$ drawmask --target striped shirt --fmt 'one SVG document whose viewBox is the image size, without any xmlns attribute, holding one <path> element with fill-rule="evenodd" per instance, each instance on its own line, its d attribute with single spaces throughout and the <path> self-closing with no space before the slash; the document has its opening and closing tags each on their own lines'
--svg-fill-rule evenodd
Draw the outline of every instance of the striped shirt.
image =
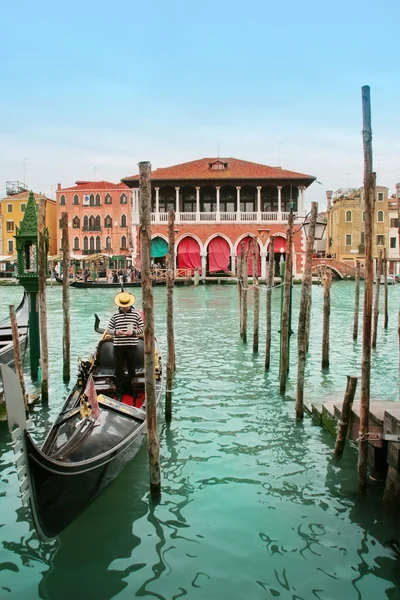
<svg viewBox="0 0 400 600">
<path fill-rule="evenodd" d="M 138 343 L 138 335 L 144 332 L 144 324 L 141 315 L 134 307 L 129 307 L 129 309 L 125 312 L 119 308 L 118 312 L 113 314 L 108 325 L 108 331 L 114 334 L 114 338 L 113 342 L 115 346 L 136 346 Z M 126 333 L 129 329 L 134 332 L 129 336 L 122 336 L 120 337 L 115 335 L 118 329 Z"/>
</svg>

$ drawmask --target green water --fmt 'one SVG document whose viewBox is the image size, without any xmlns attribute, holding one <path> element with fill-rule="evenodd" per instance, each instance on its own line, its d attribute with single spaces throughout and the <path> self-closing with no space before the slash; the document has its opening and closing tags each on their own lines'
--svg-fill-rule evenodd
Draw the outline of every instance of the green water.
<svg viewBox="0 0 400 600">
<path fill-rule="evenodd" d="M 301 425 L 294 421 L 295 367 L 284 399 L 278 394 L 278 340 L 279 291 L 274 291 L 273 356 L 270 374 L 264 374 L 263 364 L 265 292 L 261 297 L 261 353 L 254 357 L 251 346 L 252 328 L 248 331 L 250 343 L 245 347 L 239 338 L 236 286 L 202 286 L 175 289 L 177 370 L 174 386 L 172 426 L 167 427 L 161 418 L 162 498 L 158 506 L 150 502 L 148 490 L 147 452 L 145 446 L 117 480 L 60 538 L 50 543 L 39 543 L 27 509 L 21 506 L 7 426 L 0 423 L 0 598 L 72 600 L 145 597 L 171 600 L 175 598 L 249 600 L 276 598 L 283 600 L 342 600 L 400 598 L 400 563 L 385 542 L 400 538 L 400 524 L 381 511 L 382 484 L 376 482 L 370 489 L 368 499 L 362 503 L 356 499 L 356 452 L 348 447 L 339 466 L 332 459 L 333 439 L 307 417 Z M 342 282 L 333 285 L 331 319 L 331 369 L 321 373 L 322 287 L 313 287 L 312 330 L 306 384 L 306 400 L 321 400 L 329 395 L 343 396 L 347 375 L 360 373 L 360 344 L 352 343 L 353 284 Z M 397 314 L 400 298 L 400 285 L 389 289 L 390 322 L 388 331 L 379 330 L 378 347 L 373 357 L 372 397 L 398 401 L 398 361 Z M 38 405 L 33 414 L 35 439 L 41 441 L 68 391 L 61 381 L 62 316 L 60 287 L 48 289 L 50 345 L 50 406 L 47 412 Z M 93 331 L 93 312 L 106 321 L 112 309 L 113 291 L 71 290 L 73 374 L 75 370 L 75 357 L 88 355 L 99 336 Z M 165 289 L 155 289 L 157 333 L 165 350 Z M 7 304 L 20 300 L 21 287 L 1 287 L 0 317 L 7 313 Z M 300 286 L 294 287 L 294 329 L 296 329 Z M 297 350 L 294 339 L 291 350 L 294 365 Z"/>
</svg>

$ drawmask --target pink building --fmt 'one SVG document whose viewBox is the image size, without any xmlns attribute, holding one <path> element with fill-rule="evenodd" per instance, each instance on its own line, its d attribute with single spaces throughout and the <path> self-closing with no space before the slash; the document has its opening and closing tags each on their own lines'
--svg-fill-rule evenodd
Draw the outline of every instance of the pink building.
<svg viewBox="0 0 400 600">
<path fill-rule="evenodd" d="M 116 184 L 105 181 L 76 181 L 76 186 L 64 188 L 59 183 L 56 194 L 57 204 L 58 239 L 58 250 L 62 249 L 60 224 L 61 214 L 67 211 L 68 217 L 70 251 L 76 254 L 86 255 L 100 252 L 109 254 L 110 257 L 131 256 L 131 225 L 132 193 L 128 186 L 123 183 Z"/>
</svg>

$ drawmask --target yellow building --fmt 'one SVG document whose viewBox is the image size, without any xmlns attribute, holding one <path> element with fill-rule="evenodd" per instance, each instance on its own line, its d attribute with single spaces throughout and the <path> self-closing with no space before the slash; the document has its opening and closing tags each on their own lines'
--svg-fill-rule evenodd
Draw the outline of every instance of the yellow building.
<svg viewBox="0 0 400 600">
<path fill-rule="evenodd" d="M 327 213 L 328 221 L 326 245 L 326 254 L 345 262 L 360 260 L 362 266 L 365 259 L 365 218 L 364 191 L 362 187 L 357 189 L 339 189 L 335 193 L 327 192 L 327 202 L 328 208 Z M 389 233 L 388 188 L 383 186 L 377 186 L 373 225 L 374 229 L 373 238 L 373 256 L 378 258 L 379 250 L 384 251 L 384 247 L 388 253 Z"/>
<path fill-rule="evenodd" d="M 7 196 L 1 200 L 2 228 L 2 243 L 1 254 L 5 256 L 9 255 L 11 256 L 16 253 L 15 234 L 16 225 L 18 228 L 23 218 L 29 195 L 29 191 L 25 191 L 20 193 Z M 49 231 L 49 255 L 56 254 L 57 250 L 57 234 L 56 211 L 56 201 L 47 198 L 46 209 L 46 225 Z M 38 194 L 34 194 L 37 205 L 41 198 L 45 198 L 45 196 Z"/>
</svg>

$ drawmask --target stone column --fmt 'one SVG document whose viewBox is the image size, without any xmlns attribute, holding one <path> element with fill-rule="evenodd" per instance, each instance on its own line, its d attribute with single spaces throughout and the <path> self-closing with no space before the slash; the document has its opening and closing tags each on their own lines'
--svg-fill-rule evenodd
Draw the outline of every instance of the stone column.
<svg viewBox="0 0 400 600">
<path fill-rule="evenodd" d="M 234 277 L 235 275 L 236 277 L 236 254 L 233 249 L 230 255 L 231 257 L 231 271 Z"/>
<path fill-rule="evenodd" d="M 262 187 L 261 186 L 257 186 L 257 221 L 260 222 L 261 220 L 261 191 Z"/>
<path fill-rule="evenodd" d="M 236 221 L 240 221 L 240 200 L 241 186 L 236 186 L 237 194 L 237 206 Z"/>
<path fill-rule="evenodd" d="M 176 195 L 176 202 L 175 221 L 176 223 L 180 222 L 180 216 L 179 201 L 179 197 L 180 187 L 175 187 Z"/>
<path fill-rule="evenodd" d="M 266 260 L 267 252 L 264 250 L 260 252 L 261 272 L 261 278 L 262 280 L 266 280 L 267 275 Z"/>
<path fill-rule="evenodd" d="M 200 221 L 200 187 L 196 187 L 196 221 Z"/>
<path fill-rule="evenodd" d="M 156 193 L 155 202 L 156 200 L 155 207 L 155 222 L 159 222 L 159 187 L 155 187 L 155 195 Z"/>
<path fill-rule="evenodd" d="M 216 186 L 216 194 L 217 206 L 216 217 L 216 221 L 219 222 L 220 220 L 220 186 Z"/>
<path fill-rule="evenodd" d="M 207 252 L 201 252 L 201 277 L 204 279 L 206 277 L 207 259 Z"/>
<path fill-rule="evenodd" d="M 278 222 L 281 222 L 282 220 L 282 215 L 281 198 L 281 194 L 282 186 L 277 186 L 278 194 L 278 213 L 277 218 Z"/>
</svg>

